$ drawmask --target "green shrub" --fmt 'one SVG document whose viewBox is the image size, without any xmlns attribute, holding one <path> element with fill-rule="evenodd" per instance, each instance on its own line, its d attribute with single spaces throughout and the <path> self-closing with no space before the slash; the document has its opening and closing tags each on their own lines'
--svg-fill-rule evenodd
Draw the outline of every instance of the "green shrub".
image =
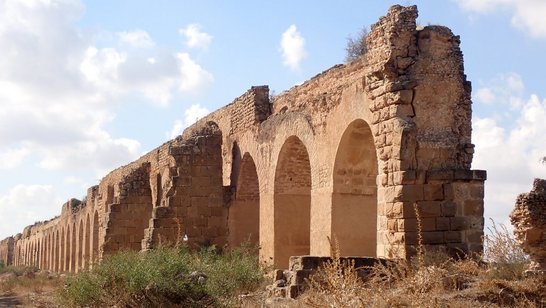
<svg viewBox="0 0 546 308">
<path fill-rule="evenodd" d="M 10 265 L 8 266 L 0 266 L 0 274 L 7 273 L 11 273 L 15 275 L 16 276 L 22 276 L 31 273 L 36 273 L 39 269 L 35 266 L 14 266 Z"/>
<path fill-rule="evenodd" d="M 60 291 L 59 300 L 63 306 L 79 307 L 84 306 L 97 307 L 106 306 L 171 307 L 182 306 L 186 307 L 223 306 L 235 304 L 230 299 L 234 294 L 255 288 L 262 280 L 263 275 L 259 267 L 257 257 L 247 249 L 237 249 L 221 254 L 212 248 L 193 253 L 184 248 L 161 247 L 157 249 L 141 253 L 125 251 L 107 257 L 91 271 L 68 278 L 66 287 Z"/>
</svg>

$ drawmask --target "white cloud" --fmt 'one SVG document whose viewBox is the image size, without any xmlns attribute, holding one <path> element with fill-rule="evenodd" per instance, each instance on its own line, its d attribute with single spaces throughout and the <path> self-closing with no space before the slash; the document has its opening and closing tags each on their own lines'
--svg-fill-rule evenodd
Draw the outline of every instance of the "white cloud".
<svg viewBox="0 0 546 308">
<path fill-rule="evenodd" d="M 140 144 L 135 140 L 111 136 L 106 127 L 115 117 L 115 111 L 125 95 L 142 94 L 152 102 L 164 106 L 170 102 L 175 92 L 184 93 L 198 93 L 213 80 L 213 76 L 192 59 L 188 53 L 181 53 L 163 46 L 157 46 L 148 33 L 143 30 L 120 32 L 113 36 L 121 43 L 97 48 L 94 33 L 81 31 L 76 25 L 83 11 L 83 5 L 78 0 L 48 1 L 10 1 L 0 0 L 0 48 L 3 52 L 0 58 L 0 124 L 0 169 L 15 168 L 32 153 L 33 165 L 49 170 L 73 171 L 88 168 L 93 173 L 100 174 L 138 157 L 141 153 Z"/>
<path fill-rule="evenodd" d="M 212 41 L 213 36 L 207 33 L 201 31 L 200 28 L 201 28 L 199 24 L 190 24 L 184 28 L 179 29 L 179 33 L 184 36 L 185 36 L 186 40 L 186 45 L 191 48 L 197 48 L 207 50 Z"/>
<path fill-rule="evenodd" d="M 282 34 L 281 41 L 281 49 L 283 61 L 284 65 L 295 71 L 300 69 L 300 62 L 305 58 L 307 54 L 305 50 L 305 40 L 298 31 L 296 25 L 290 25 L 288 29 Z"/>
<path fill-rule="evenodd" d="M 213 82 L 214 78 L 210 73 L 205 70 L 191 59 L 188 53 L 178 53 L 177 58 L 179 65 L 180 75 L 179 87 L 180 91 L 185 92 L 194 92 L 202 90 L 204 87 Z"/>
<path fill-rule="evenodd" d="M 492 89 L 490 88 L 484 87 L 486 88 L 481 88 L 477 90 L 475 96 L 477 100 L 478 101 L 486 104 L 490 104 L 494 102 L 496 97 L 495 96 Z"/>
<path fill-rule="evenodd" d="M 133 47 L 142 48 L 147 48 L 154 47 L 155 43 L 147 32 L 143 30 L 137 29 L 138 30 L 119 32 L 118 34 L 120 41 Z"/>
<path fill-rule="evenodd" d="M 478 102 L 490 105 L 501 105 L 503 104 L 508 106 L 512 109 L 520 108 L 524 103 L 523 94 L 525 87 L 522 79 L 520 75 L 513 72 L 504 74 L 500 74 L 495 78 L 486 83 L 481 87 L 477 89 L 474 95 L 474 99 Z"/>
<path fill-rule="evenodd" d="M 25 226 L 32 224 L 40 220 L 48 219 L 59 214 L 63 200 L 56 195 L 51 185 L 18 185 L 13 187 L 3 195 L 0 195 L 0 234 L 5 235 L 14 235 L 22 231 Z"/>
<path fill-rule="evenodd" d="M 103 48 L 99 50 L 95 46 L 91 46 L 86 49 L 83 60 L 80 65 L 80 69 L 87 82 L 104 89 L 108 87 L 112 88 L 111 90 L 115 89 L 118 79 L 118 69 L 121 64 L 127 61 L 127 55 L 119 52 L 113 48 Z"/>
<path fill-rule="evenodd" d="M 514 27 L 518 28 L 533 37 L 540 38 L 546 38 L 546 18 L 543 17 L 546 15 L 546 1 L 542 0 L 454 0 L 464 9 L 468 11 L 483 14 L 491 13 L 498 10 L 503 10 L 508 11 L 512 14 L 511 23 Z"/>
<path fill-rule="evenodd" d="M 180 120 L 176 120 L 171 130 L 168 134 L 168 138 L 174 138 L 182 133 L 184 129 L 188 127 L 196 122 L 200 119 L 209 114 L 210 112 L 208 109 L 198 104 L 194 104 L 184 111 L 185 117 L 184 121 Z"/>
<path fill-rule="evenodd" d="M 498 222 L 506 223 L 508 215 L 514 207 L 515 200 L 517 195 L 530 190 L 533 178 L 537 177 L 546 178 L 546 165 L 540 163 L 540 159 L 546 155 L 546 140 L 544 133 L 546 129 L 546 99 L 541 99 L 534 94 L 526 98 L 519 92 L 524 86 L 520 78 L 507 78 L 504 74 L 500 79 L 512 84 L 512 93 L 508 93 L 513 99 L 522 102 L 518 104 L 512 104 L 512 120 L 502 117 L 498 118 L 480 117 L 473 118 L 473 141 L 476 145 L 476 152 L 474 157 L 473 168 L 487 170 L 488 176 L 486 183 L 486 216 L 491 217 Z M 497 98 L 507 93 L 499 87 L 494 94 Z M 501 101 L 498 109 L 506 108 Z M 513 77 L 518 75 L 507 75 Z"/>
<path fill-rule="evenodd" d="M 12 169 L 18 167 L 30 153 L 29 149 L 23 148 L 17 149 L 8 149 L 4 152 L 0 152 L 0 169 Z"/>
</svg>

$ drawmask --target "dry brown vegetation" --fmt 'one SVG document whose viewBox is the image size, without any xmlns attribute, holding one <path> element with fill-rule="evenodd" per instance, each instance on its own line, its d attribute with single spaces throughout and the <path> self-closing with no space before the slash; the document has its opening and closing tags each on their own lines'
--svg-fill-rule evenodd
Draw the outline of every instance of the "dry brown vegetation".
<svg viewBox="0 0 546 308">
<path fill-rule="evenodd" d="M 364 281 L 358 277 L 358 272 L 349 264 L 340 263 L 339 252 L 333 254 L 333 260 L 309 280 L 309 289 L 296 301 L 288 306 L 303 307 L 475 307 L 546 307 L 546 280 L 545 276 L 524 273 L 530 261 L 506 228 L 493 223 L 489 236 L 484 239 L 485 251 L 483 256 L 470 256 L 460 259 L 455 259 L 442 252 L 427 252 L 421 247 L 421 252 L 412 261 L 398 260 L 387 265 L 380 263 L 370 269 L 370 275 Z"/>
<path fill-rule="evenodd" d="M 0 307 L 57 307 L 55 297 L 55 292 L 63 286 L 64 282 L 64 278 L 58 275 L 54 275 L 47 272 L 38 271 L 37 268 L 29 267 L 19 268 L 18 267 L 0 267 Z"/>
</svg>

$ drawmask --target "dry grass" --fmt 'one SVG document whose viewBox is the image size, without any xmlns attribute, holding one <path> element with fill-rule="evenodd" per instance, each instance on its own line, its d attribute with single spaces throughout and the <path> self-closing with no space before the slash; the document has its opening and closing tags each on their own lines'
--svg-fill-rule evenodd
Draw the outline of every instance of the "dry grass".
<svg viewBox="0 0 546 308">
<path fill-rule="evenodd" d="M 41 272 L 32 267 L 13 267 L 9 266 L 0 270 L 0 307 L 3 307 L 7 299 L 15 301 L 19 305 L 26 307 L 58 307 L 55 303 L 55 291 L 62 287 L 65 279 L 57 275 L 52 275 L 46 272 Z"/>
<path fill-rule="evenodd" d="M 529 262 L 528 258 L 519 247 L 513 237 L 504 226 L 494 224 L 484 242 L 486 249 L 483 257 L 469 257 L 462 259 L 454 259 L 440 252 L 426 252 L 421 244 L 415 259 L 411 261 L 399 260 L 385 264 L 379 263 L 370 269 L 370 274 L 365 280 L 359 279 L 357 272 L 352 265 L 340 262 L 339 249 L 334 243 L 333 260 L 321 269 L 309 281 L 309 290 L 292 305 L 298 307 L 542 307 L 546 306 L 546 278 L 541 276 L 526 277 L 524 273 Z"/>
<path fill-rule="evenodd" d="M 354 262 L 345 262 L 340 259 L 340 251 L 338 242 L 334 239 L 333 243 L 331 242 L 331 246 L 332 262 L 328 262 L 325 266 L 308 280 L 313 294 L 313 296 L 305 298 L 305 303 L 312 307 L 356 307 L 361 305 L 362 301 L 360 295 L 363 290 L 363 286 L 357 270 L 354 266 Z"/>
</svg>

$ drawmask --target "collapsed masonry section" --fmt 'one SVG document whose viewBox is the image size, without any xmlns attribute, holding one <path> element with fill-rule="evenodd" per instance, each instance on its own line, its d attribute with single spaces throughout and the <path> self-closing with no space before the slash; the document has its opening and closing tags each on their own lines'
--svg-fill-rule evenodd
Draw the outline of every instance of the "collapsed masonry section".
<svg viewBox="0 0 546 308">
<path fill-rule="evenodd" d="M 177 146 L 171 147 L 169 151 L 176 161 L 176 166 L 173 171 L 171 187 L 168 188 L 169 192 L 163 196 L 164 201 L 162 205 L 153 208 L 151 219 L 142 244 L 142 249 L 149 249 L 164 243 L 179 244 L 185 240 L 190 247 L 214 245 L 221 247 L 226 244 L 227 230 L 227 209 L 223 206 L 222 167 L 222 161 L 221 150 L 222 134 L 218 127 L 215 123 L 209 122 L 199 133 Z"/>
<path fill-rule="evenodd" d="M 533 187 L 530 192 L 521 194 L 517 197 L 515 207 L 510 215 L 511 222 L 514 227 L 514 233 L 525 252 L 529 254 L 533 262 L 531 266 L 532 270 L 546 271 L 546 184 L 546 180 L 536 178 L 533 183 Z"/>
</svg>

